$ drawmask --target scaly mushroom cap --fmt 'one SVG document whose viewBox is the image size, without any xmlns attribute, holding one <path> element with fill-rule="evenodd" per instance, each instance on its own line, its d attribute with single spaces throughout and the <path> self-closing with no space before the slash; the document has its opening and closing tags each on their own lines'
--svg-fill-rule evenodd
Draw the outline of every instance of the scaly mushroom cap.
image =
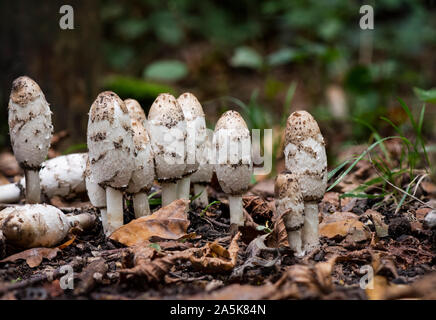
<svg viewBox="0 0 436 320">
<path fill-rule="evenodd" d="M 199 160 L 201 149 L 206 139 L 206 125 L 205 116 L 201 105 L 197 98 L 191 93 L 187 92 L 179 96 L 177 100 L 184 114 L 187 128 L 186 146 L 187 158 L 187 164 L 185 170 L 185 175 L 193 173 L 199 168 Z"/>
<path fill-rule="evenodd" d="M 186 122 L 181 108 L 174 96 L 167 94 L 160 94 L 153 103 L 149 111 L 147 125 L 147 131 L 148 131 L 155 159 L 155 166 L 157 178 L 159 182 L 170 181 L 177 181 L 183 177 L 186 166 L 185 162 L 186 158 L 185 142 L 186 138 Z"/>
<path fill-rule="evenodd" d="M 150 189 L 153 183 L 155 175 L 153 154 L 149 137 L 145 128 L 146 118 L 144 111 L 137 101 L 132 99 L 127 99 L 125 102 L 130 116 L 136 155 L 135 160 L 135 169 L 133 170 L 131 179 L 128 187 L 127 192 L 132 193 L 136 193 L 142 190 L 146 192 Z"/>
<path fill-rule="evenodd" d="M 99 94 L 91 107 L 89 115 L 87 139 L 89 154 L 90 168 L 92 180 L 104 188 L 107 186 L 117 189 L 122 189 L 126 188 L 130 180 L 134 166 L 134 150 L 133 135 L 128 111 L 123 101 L 113 92 L 106 91 Z"/>
<path fill-rule="evenodd" d="M 209 129 L 206 129 L 206 140 L 200 148 L 198 160 L 199 160 L 199 167 L 197 171 L 191 175 L 191 182 L 198 184 L 208 184 L 212 179 L 213 174 L 214 170 L 214 165 L 212 159 L 212 154 L 213 148 L 212 150 L 213 131 Z"/>
<path fill-rule="evenodd" d="M 101 187 L 99 185 L 93 178 L 90 168 L 89 159 L 86 164 L 85 177 L 85 182 L 87 193 L 91 203 L 94 207 L 100 208 L 104 208 L 107 206 L 106 203 L 106 194 L 105 190 Z"/>
<path fill-rule="evenodd" d="M 275 202 L 277 215 L 282 216 L 288 231 L 298 230 L 304 225 L 304 206 L 303 197 L 299 185 L 298 177 L 289 172 L 282 172 L 277 177 L 275 183 Z"/>
<path fill-rule="evenodd" d="M 213 143 L 216 153 L 216 162 L 215 169 L 219 183 L 225 193 L 233 195 L 239 195 L 245 192 L 248 188 L 252 171 L 251 144 L 250 133 L 245 122 L 239 113 L 231 110 L 224 113 L 218 121 L 215 128 Z"/>
<path fill-rule="evenodd" d="M 31 205 L 27 205 L 10 207 L 0 211 L 0 223 L 3 233 L 9 242 L 22 247 L 41 247 L 50 246 L 54 243 L 58 243 L 65 238 L 69 230 L 69 223 L 63 212 L 53 206 L 45 204 L 35 204 Z M 35 222 L 38 225 L 35 227 Z"/>
<path fill-rule="evenodd" d="M 285 135 L 285 148 L 284 152 L 286 168 L 299 177 L 301 191 L 305 201 L 318 201 L 323 197 L 327 184 L 327 160 L 324 141 L 317 123 L 313 117 L 307 111 L 296 111 L 291 114 L 287 120 L 287 125 Z"/>
<path fill-rule="evenodd" d="M 11 143 L 16 159 L 22 168 L 37 170 L 45 159 L 47 155 L 52 135 L 53 128 L 51 120 L 51 111 L 43 93 L 36 82 L 26 76 L 22 76 L 13 81 L 9 104 L 9 114 L 8 118 Z"/>
</svg>

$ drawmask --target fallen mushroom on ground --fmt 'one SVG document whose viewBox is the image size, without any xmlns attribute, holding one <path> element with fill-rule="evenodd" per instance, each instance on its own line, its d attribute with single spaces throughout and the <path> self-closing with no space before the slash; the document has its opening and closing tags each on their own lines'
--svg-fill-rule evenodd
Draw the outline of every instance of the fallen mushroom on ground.
<svg viewBox="0 0 436 320">
<path fill-rule="evenodd" d="M 72 198 L 86 191 L 85 182 L 85 174 L 87 155 L 86 153 L 76 153 L 57 157 L 43 162 L 39 173 L 41 190 L 43 196 L 50 198 L 54 196 L 59 196 L 68 198 Z M 0 187 L 0 203 L 15 203 L 19 201 L 24 190 L 25 192 L 25 178 L 22 178 L 18 183 L 2 185 Z"/>
<path fill-rule="evenodd" d="M 22 248 L 43 247 L 51 247 L 57 245 L 65 238 L 72 227 L 79 227 L 83 229 L 87 229 L 94 226 L 95 216 L 88 213 L 84 213 L 77 215 L 66 215 L 60 210 L 53 206 L 45 204 L 28 204 L 21 206 L 15 206 L 9 207 L 0 211 L 0 228 L 6 240 L 6 242 Z"/>
<path fill-rule="evenodd" d="M 158 96 L 153 103 L 148 114 L 147 130 L 149 134 L 153 151 L 155 158 L 155 163 L 156 177 L 162 188 L 162 206 L 165 206 L 177 199 L 177 183 L 183 176 L 186 166 L 185 162 L 186 156 L 185 144 L 186 134 L 186 122 L 181 108 L 174 96 L 165 93 Z"/>
<path fill-rule="evenodd" d="M 199 167 L 197 171 L 191 175 L 191 182 L 194 188 L 194 195 L 199 195 L 193 202 L 195 206 L 200 207 L 206 207 L 209 203 L 207 191 L 207 185 L 211 182 L 214 170 L 214 166 L 212 158 L 212 149 L 213 131 L 206 128 L 206 140 L 200 148 L 198 156 L 199 158 Z"/>
<path fill-rule="evenodd" d="M 291 172 L 297 177 L 304 202 L 304 224 L 302 232 L 302 242 L 303 250 L 307 253 L 319 246 L 318 222 L 318 204 L 321 200 L 325 192 L 327 184 L 327 160 L 324 140 L 317 123 L 313 117 L 306 111 L 295 111 L 288 117 L 285 135 L 285 148 L 284 152 L 286 169 Z"/>
<path fill-rule="evenodd" d="M 290 172 L 282 172 L 277 176 L 275 184 L 275 200 L 277 216 L 283 219 L 288 236 L 288 242 L 290 247 L 294 252 L 296 256 L 304 256 L 304 251 L 302 247 L 302 230 L 304 223 L 304 203 L 302 194 L 300 190 L 298 178 Z"/>
<path fill-rule="evenodd" d="M 178 182 L 178 198 L 189 199 L 191 177 L 199 168 L 199 154 L 203 145 L 204 145 L 206 138 L 206 127 L 205 116 L 201 105 L 197 98 L 191 93 L 187 92 L 179 96 L 177 100 L 183 112 L 186 123 L 186 130 L 187 134 L 186 139 L 186 165 L 183 178 Z"/>
<path fill-rule="evenodd" d="M 13 81 L 8 108 L 9 110 L 8 115 L 9 131 L 11 140 L 11 144 L 17 161 L 24 171 L 26 179 L 26 199 L 27 203 L 39 203 L 41 191 L 39 172 L 42 162 L 46 159 L 51 140 L 53 127 L 51 121 L 51 111 L 43 93 L 37 83 L 28 77 L 22 76 Z"/>
<path fill-rule="evenodd" d="M 133 140 L 135 148 L 135 167 L 132 173 L 132 176 L 127 189 L 127 193 L 133 194 L 133 206 L 136 219 L 145 215 L 149 215 L 150 211 L 147 192 L 149 191 L 153 184 L 155 174 L 153 153 L 151 147 L 149 136 L 145 128 L 146 122 L 146 117 L 142 108 L 136 100 L 132 99 L 128 99 L 124 101 L 129 112 L 133 134 Z"/>
<path fill-rule="evenodd" d="M 214 147 L 216 151 L 216 159 L 215 170 L 220 185 L 223 191 L 228 195 L 230 210 L 230 221 L 231 225 L 244 226 L 244 220 L 242 198 L 242 194 L 248 189 L 252 171 L 251 144 L 250 133 L 244 120 L 238 112 L 232 110 L 224 113 L 217 122 L 214 133 Z"/>
<path fill-rule="evenodd" d="M 100 93 L 92 105 L 89 114 L 87 141 L 89 152 L 89 181 L 96 183 L 106 191 L 106 203 L 107 209 L 106 218 L 101 219 L 106 222 L 105 234 L 109 234 L 118 228 L 123 225 L 123 192 L 128 186 L 134 167 L 134 150 L 133 135 L 128 110 L 123 101 L 113 92 L 105 91 L 107 92 Z"/>
</svg>

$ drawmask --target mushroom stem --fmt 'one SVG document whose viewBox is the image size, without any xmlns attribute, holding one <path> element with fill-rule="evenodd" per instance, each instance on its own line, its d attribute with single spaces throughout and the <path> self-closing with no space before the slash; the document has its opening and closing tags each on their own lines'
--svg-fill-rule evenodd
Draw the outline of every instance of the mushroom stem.
<svg viewBox="0 0 436 320">
<path fill-rule="evenodd" d="M 0 188 L 0 203 L 12 203 L 16 202 L 20 199 L 21 191 L 17 184 L 16 184 L 10 183 L 12 184 L 1 185 Z"/>
<path fill-rule="evenodd" d="M 35 204 L 40 203 L 41 193 L 40 183 L 39 170 L 35 170 L 25 169 L 26 193 L 26 202 L 29 204 Z"/>
<path fill-rule="evenodd" d="M 73 215 L 66 215 L 71 227 L 79 227 L 84 230 L 93 227 L 95 222 L 95 216 L 91 214 L 87 213 L 81 213 L 83 214 Z"/>
<path fill-rule="evenodd" d="M 135 218 L 141 218 L 139 217 L 150 215 L 150 211 L 148 199 L 148 195 L 144 192 L 140 192 L 133 195 L 133 209 L 134 207 Z"/>
<path fill-rule="evenodd" d="M 180 199 L 185 199 L 189 200 L 190 190 L 190 174 L 189 176 L 182 178 L 177 184 L 177 194 L 178 192 L 177 198 Z"/>
<path fill-rule="evenodd" d="M 201 184 L 194 184 L 194 194 L 196 195 L 200 194 L 194 201 L 195 205 L 198 207 L 205 207 L 207 206 L 209 202 L 208 197 L 206 186 L 207 185 Z"/>
<path fill-rule="evenodd" d="M 103 208 L 99 208 L 100 212 L 100 218 L 102 225 L 103 229 L 105 233 L 105 235 L 108 228 L 107 219 L 107 208 L 105 207 Z"/>
<path fill-rule="evenodd" d="M 244 226 L 243 206 L 242 201 L 242 196 L 240 195 L 230 195 L 228 196 L 230 211 L 230 222 L 231 224 L 235 224 L 239 226 Z"/>
<path fill-rule="evenodd" d="M 292 231 L 288 231 L 288 242 L 290 247 L 293 251 L 295 256 L 300 257 L 304 256 L 305 252 L 302 249 L 302 230 L 300 229 L 298 230 Z"/>
<path fill-rule="evenodd" d="M 162 188 L 162 207 L 166 206 L 172 202 L 177 199 L 177 183 L 175 182 L 164 182 L 161 184 Z"/>
<path fill-rule="evenodd" d="M 304 224 L 302 232 L 303 249 L 308 253 L 314 249 L 319 246 L 319 242 L 318 227 L 319 223 L 318 216 L 318 206 L 317 202 L 305 202 L 305 207 L 304 211 L 305 213 Z"/>
<path fill-rule="evenodd" d="M 123 225 L 123 196 L 122 192 L 118 190 L 108 186 L 106 188 L 107 216 L 107 230 L 104 232 L 108 235 Z"/>
</svg>

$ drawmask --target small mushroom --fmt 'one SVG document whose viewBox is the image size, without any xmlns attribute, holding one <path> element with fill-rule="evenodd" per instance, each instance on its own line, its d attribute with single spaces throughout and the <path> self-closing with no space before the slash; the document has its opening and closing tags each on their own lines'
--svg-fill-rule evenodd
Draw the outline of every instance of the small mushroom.
<svg viewBox="0 0 436 320">
<path fill-rule="evenodd" d="M 13 81 L 9 104 L 9 113 L 8 118 L 11 143 L 17 161 L 24 171 L 26 179 L 26 199 L 27 203 L 39 203 L 41 193 L 39 172 L 42 162 L 46 159 L 52 135 L 53 128 L 51 120 L 51 111 L 43 93 L 37 83 L 28 77 L 22 76 Z"/>
<path fill-rule="evenodd" d="M 106 191 L 106 197 L 107 213 L 105 234 L 109 234 L 123 225 L 123 192 L 127 187 L 131 178 L 135 159 L 133 137 L 129 114 L 124 102 L 113 92 L 106 91 L 99 94 L 90 109 L 89 116 L 87 138 L 87 143 L 89 151 L 89 178 L 92 183 L 96 183 Z"/>
<path fill-rule="evenodd" d="M 215 128 L 213 142 L 216 153 L 216 161 L 215 170 L 220 185 L 223 191 L 228 195 L 230 211 L 230 223 L 237 226 L 244 226 L 244 222 L 242 198 L 242 194 L 248 189 L 252 171 L 251 144 L 250 133 L 245 122 L 239 113 L 231 110 L 224 113 L 218 121 Z"/>
<path fill-rule="evenodd" d="M 318 223 L 318 204 L 325 192 L 327 184 L 327 160 L 324 140 L 317 123 L 313 117 L 306 111 L 297 111 L 288 116 L 285 137 L 285 148 L 284 152 L 286 169 L 298 177 L 299 182 L 304 201 L 305 209 L 305 218 L 302 235 L 303 249 L 307 253 L 319 246 Z"/>
<path fill-rule="evenodd" d="M 165 206 L 177 199 L 177 183 L 184 175 L 186 166 L 185 162 L 186 156 L 185 144 L 186 136 L 186 123 L 183 112 L 175 97 L 166 93 L 158 96 L 153 103 L 149 111 L 148 118 L 147 127 L 155 159 L 155 167 L 157 179 L 162 187 L 162 206 Z"/>
<path fill-rule="evenodd" d="M 42 195 L 48 198 L 55 196 L 67 197 L 70 198 L 86 191 L 84 176 L 86 165 L 87 153 L 76 153 L 57 157 L 46 161 L 42 163 L 40 173 L 39 172 Z M 25 178 L 22 178 L 19 182 L 12 184 L 0 185 L 0 203 L 12 203 L 20 201 L 22 191 L 25 190 Z"/>
<path fill-rule="evenodd" d="M 6 242 L 23 248 L 42 247 L 51 247 L 56 245 L 66 237 L 70 229 L 77 226 L 83 229 L 88 229 L 94 225 L 95 218 L 92 214 L 86 213 L 75 215 L 66 215 L 60 210 L 53 206 L 45 204 L 26 204 L 28 205 L 8 207 L 0 212 L 0 228 L 6 239 Z"/>
<path fill-rule="evenodd" d="M 137 218 L 150 214 L 150 210 L 149 206 L 147 193 L 152 187 L 155 175 L 154 163 L 154 159 L 150 141 L 148 134 L 145 128 L 146 118 L 144 111 L 138 102 L 133 99 L 128 99 L 124 101 L 129 112 L 131 122 L 131 126 L 133 130 L 133 141 L 134 141 L 136 157 L 135 158 L 135 167 L 128 187 L 127 192 L 133 194 L 133 206 L 136 219 Z"/>
<path fill-rule="evenodd" d="M 304 203 L 302 194 L 299 185 L 298 177 L 291 173 L 285 171 L 278 175 L 275 182 L 275 203 L 277 216 L 282 218 L 288 235 L 288 240 L 290 248 L 293 250 L 296 256 L 303 256 L 304 252 L 302 249 L 302 230 L 304 223 Z"/>
<path fill-rule="evenodd" d="M 214 166 L 212 158 L 212 149 L 213 131 L 206 128 L 206 140 L 200 148 L 198 155 L 199 163 L 199 167 L 197 171 L 191 175 L 191 182 L 194 187 L 194 194 L 199 196 L 194 200 L 194 204 L 198 207 L 206 207 L 209 203 L 207 191 L 206 186 L 211 182 L 214 170 Z"/>
<path fill-rule="evenodd" d="M 206 138 L 206 125 L 205 116 L 201 105 L 197 98 L 192 93 L 186 92 L 179 96 L 177 100 L 183 112 L 185 118 L 187 135 L 186 138 L 186 166 L 183 177 L 178 184 L 178 198 L 185 199 L 189 199 L 191 176 L 199 169 L 199 154 L 203 145 L 204 145 Z"/>
</svg>

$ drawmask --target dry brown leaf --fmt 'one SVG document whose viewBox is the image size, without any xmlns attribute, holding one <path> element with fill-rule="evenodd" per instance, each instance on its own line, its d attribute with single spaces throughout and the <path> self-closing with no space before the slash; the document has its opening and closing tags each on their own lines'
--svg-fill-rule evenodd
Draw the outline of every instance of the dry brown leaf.
<svg viewBox="0 0 436 320">
<path fill-rule="evenodd" d="M 383 216 L 378 212 L 370 209 L 365 212 L 365 213 L 372 221 L 375 227 L 376 233 L 379 238 L 387 237 L 389 235 L 388 232 L 388 226 L 383 220 Z"/>
<path fill-rule="evenodd" d="M 321 298 L 334 290 L 331 274 L 334 266 L 336 262 L 337 256 L 335 255 L 326 262 L 318 262 L 315 266 L 299 265 L 294 265 L 288 268 L 281 278 L 274 284 L 276 289 L 272 295 L 267 298 L 274 300 L 279 299 L 298 299 Z"/>
<path fill-rule="evenodd" d="M 117 229 L 111 234 L 110 239 L 117 241 L 127 246 L 131 246 L 145 241 L 153 237 L 158 237 L 164 239 L 175 240 L 185 236 L 190 222 L 189 222 L 186 211 L 189 201 L 184 199 L 179 199 L 164 207 L 155 212 L 151 215 L 132 220 L 131 222 Z"/>
<path fill-rule="evenodd" d="M 50 260 L 56 257 L 60 249 L 56 248 L 32 248 L 10 256 L 0 261 L 0 263 L 11 262 L 15 262 L 18 260 L 26 260 L 26 262 L 30 268 L 34 267 L 39 266 L 44 258 Z"/>
<path fill-rule="evenodd" d="M 70 239 L 62 244 L 56 247 L 62 250 L 63 249 L 69 246 L 75 241 L 76 237 L 76 235 L 72 235 Z"/>
<path fill-rule="evenodd" d="M 272 210 L 268 203 L 262 198 L 258 196 L 243 196 L 243 206 L 251 216 L 256 223 L 264 225 L 267 222 L 271 222 L 273 215 Z"/>
<path fill-rule="evenodd" d="M 242 234 L 239 231 L 232 240 L 228 249 L 224 248 L 216 242 L 208 243 L 202 248 L 188 257 L 193 267 L 207 273 L 217 273 L 225 271 L 229 271 L 233 269 L 236 265 L 238 252 L 239 250 L 238 240 Z"/>
<path fill-rule="evenodd" d="M 276 290 L 274 286 L 270 284 L 259 286 L 248 285 L 232 284 L 221 289 L 214 291 L 210 293 L 203 293 L 188 297 L 186 298 L 189 300 L 256 300 L 265 299 Z"/>
<path fill-rule="evenodd" d="M 347 212 L 337 212 L 326 218 L 324 220 L 320 225 L 319 229 L 320 231 L 320 235 L 326 237 L 330 239 L 341 239 L 349 236 L 347 240 L 354 242 L 358 242 L 370 239 L 371 237 L 371 233 L 365 225 L 357 219 L 357 216 L 351 213 Z"/>
<path fill-rule="evenodd" d="M 434 272 L 424 276 L 420 279 L 410 285 L 394 286 L 389 287 L 385 290 L 383 298 L 386 299 L 417 299 L 432 300 L 436 300 L 436 272 Z"/>
</svg>

